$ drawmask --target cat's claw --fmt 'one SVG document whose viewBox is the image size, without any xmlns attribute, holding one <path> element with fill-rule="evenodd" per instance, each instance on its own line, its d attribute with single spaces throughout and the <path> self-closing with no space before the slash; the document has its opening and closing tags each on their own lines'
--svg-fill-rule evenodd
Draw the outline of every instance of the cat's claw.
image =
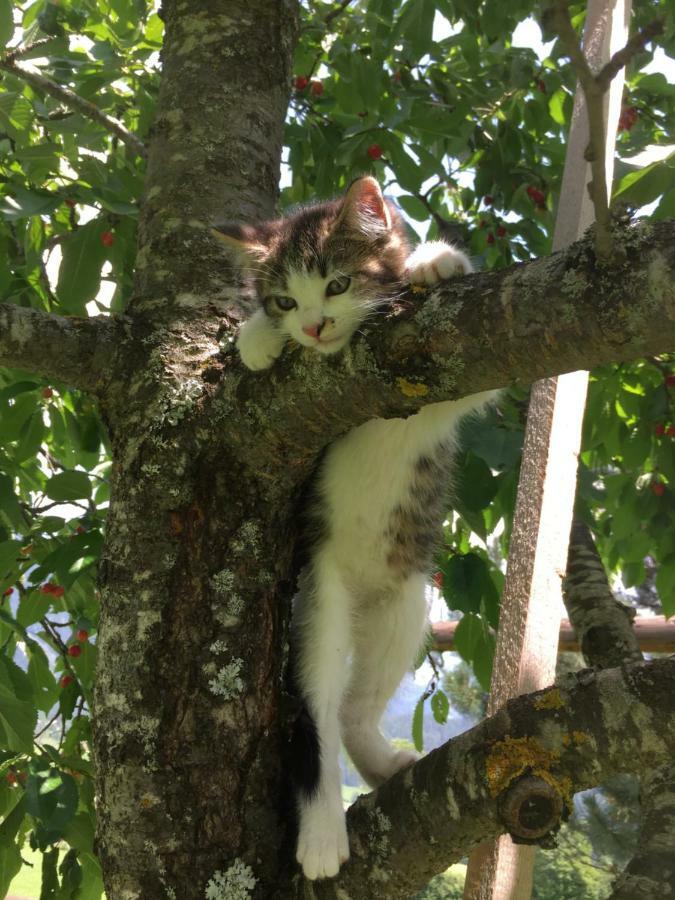
<svg viewBox="0 0 675 900">
<path fill-rule="evenodd" d="M 441 241 L 421 243 L 406 260 L 406 274 L 411 284 L 421 284 L 432 285 L 447 279 L 471 273 L 473 269 L 467 256 L 461 251 Z"/>
<path fill-rule="evenodd" d="M 302 821 L 297 848 L 296 859 L 301 866 L 305 877 L 311 880 L 334 877 L 338 874 L 341 865 L 349 859 L 349 847 L 344 813 L 340 810 L 338 815 L 312 815 Z"/>
</svg>

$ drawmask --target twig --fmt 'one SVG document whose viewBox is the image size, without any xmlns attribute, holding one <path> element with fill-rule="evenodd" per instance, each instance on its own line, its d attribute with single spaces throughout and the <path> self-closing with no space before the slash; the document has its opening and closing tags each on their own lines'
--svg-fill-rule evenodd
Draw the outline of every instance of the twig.
<svg viewBox="0 0 675 900">
<path fill-rule="evenodd" d="M 135 153 L 143 158 L 147 157 L 147 151 L 143 143 L 117 119 L 106 114 L 94 104 L 67 88 L 39 73 L 28 69 L 16 62 L 17 50 L 0 60 L 0 67 L 22 79 L 38 90 L 57 98 L 61 100 L 71 108 L 78 111 L 90 119 L 97 122 L 120 139 Z"/>
<path fill-rule="evenodd" d="M 28 44 L 22 46 L 18 46 L 10 50 L 5 54 L 4 61 L 12 63 L 16 60 L 25 56 L 31 53 L 35 50 L 50 44 L 57 39 L 53 36 L 42 38 Z"/>
<path fill-rule="evenodd" d="M 342 0 L 338 7 L 333 10 L 327 14 L 324 20 L 324 25 L 329 25 L 332 21 L 334 19 L 341 14 L 344 10 L 353 0 Z"/>
<path fill-rule="evenodd" d="M 591 165 L 592 179 L 588 186 L 595 211 L 596 223 L 595 247 L 598 258 L 607 261 L 612 256 L 613 246 L 605 167 L 605 126 L 603 100 L 613 78 L 648 41 L 663 30 L 663 22 L 656 19 L 631 38 L 623 48 L 614 55 L 598 74 L 594 75 L 580 46 L 577 34 L 570 20 L 567 0 L 558 0 L 546 11 L 545 16 L 560 38 L 576 72 L 585 97 L 589 130 L 589 143 L 584 156 Z"/>
<path fill-rule="evenodd" d="M 597 75 L 596 80 L 603 90 L 607 90 L 611 81 L 620 70 L 626 66 L 635 55 L 643 49 L 645 44 L 663 32 L 664 27 L 662 19 L 655 19 L 630 38 L 624 48 L 616 52 L 609 61 Z"/>
</svg>

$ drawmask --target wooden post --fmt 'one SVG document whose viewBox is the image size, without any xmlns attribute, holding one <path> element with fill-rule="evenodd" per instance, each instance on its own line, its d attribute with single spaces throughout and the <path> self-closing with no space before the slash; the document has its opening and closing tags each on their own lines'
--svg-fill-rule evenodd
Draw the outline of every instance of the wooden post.
<svg viewBox="0 0 675 900">
<path fill-rule="evenodd" d="M 511 697 L 545 687 L 554 681 L 561 607 L 561 580 L 564 575 L 576 484 L 576 473 L 587 384 L 587 372 L 578 372 L 537 382 L 532 388 L 507 574 L 502 602 L 488 714 L 492 714 Z M 527 900 L 531 897 L 535 846 L 515 845 L 507 834 L 495 841 L 482 843 L 470 857 L 464 893 L 465 900 Z M 594 209 L 587 189 L 591 168 L 584 158 L 589 132 L 583 92 L 577 87 L 553 245 L 555 251 L 574 241 L 594 221 Z M 584 52 L 592 70 L 596 72 L 626 43 L 631 0 L 589 0 L 584 38 Z M 616 76 L 605 98 L 605 158 L 607 182 L 611 187 L 614 147 L 624 81 L 623 72 Z"/>
</svg>

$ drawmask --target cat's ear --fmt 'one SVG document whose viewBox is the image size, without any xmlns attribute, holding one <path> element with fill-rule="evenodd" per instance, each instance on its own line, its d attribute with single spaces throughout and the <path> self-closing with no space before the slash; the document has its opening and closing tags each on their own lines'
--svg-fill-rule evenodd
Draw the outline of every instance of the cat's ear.
<svg viewBox="0 0 675 900">
<path fill-rule="evenodd" d="M 243 265 L 259 262 L 267 256 L 269 250 L 260 233 L 254 226 L 231 222 L 217 224 L 211 228 L 211 232 L 214 237 L 235 253 L 239 261 Z"/>
<path fill-rule="evenodd" d="M 338 216 L 337 227 L 344 228 L 371 238 L 380 237 L 392 228 L 392 217 L 387 203 L 376 179 L 370 176 L 365 176 L 355 180 L 348 189 L 344 199 L 342 208 Z"/>
</svg>

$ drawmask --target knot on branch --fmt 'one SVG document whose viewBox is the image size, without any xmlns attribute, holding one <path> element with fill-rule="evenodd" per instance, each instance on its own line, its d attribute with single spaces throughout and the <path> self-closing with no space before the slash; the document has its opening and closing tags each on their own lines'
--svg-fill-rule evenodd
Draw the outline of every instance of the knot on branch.
<svg viewBox="0 0 675 900">
<path fill-rule="evenodd" d="M 514 843 L 529 844 L 547 844 L 546 838 L 551 838 L 559 828 L 562 821 L 568 814 L 567 806 L 561 794 L 546 779 L 533 775 L 526 775 L 511 785 L 499 800 L 499 814 Z"/>
</svg>

